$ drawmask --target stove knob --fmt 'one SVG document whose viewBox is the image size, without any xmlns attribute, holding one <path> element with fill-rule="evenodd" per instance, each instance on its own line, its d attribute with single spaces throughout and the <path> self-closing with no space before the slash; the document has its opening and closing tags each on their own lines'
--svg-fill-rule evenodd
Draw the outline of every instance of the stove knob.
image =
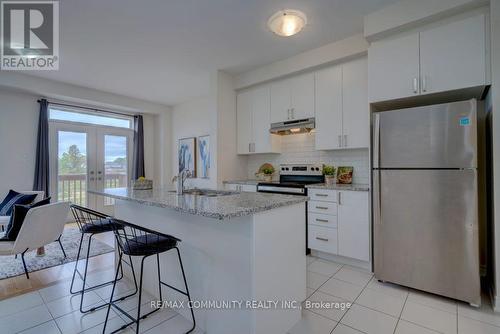
<svg viewBox="0 0 500 334">
<path fill-rule="evenodd" d="M 314 171 L 314 167 L 311 167 L 311 171 Z"/>
<path fill-rule="evenodd" d="M 319 171 L 319 167 L 316 167 L 316 171 Z"/>
</svg>

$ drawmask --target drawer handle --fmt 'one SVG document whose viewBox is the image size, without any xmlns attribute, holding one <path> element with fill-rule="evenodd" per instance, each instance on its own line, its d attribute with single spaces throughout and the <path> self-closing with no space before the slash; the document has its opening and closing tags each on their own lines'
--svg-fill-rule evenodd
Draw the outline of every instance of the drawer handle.
<svg viewBox="0 0 500 334">
<path fill-rule="evenodd" d="M 329 240 L 330 239 L 320 237 L 316 237 L 317 240 L 328 242 Z"/>
<path fill-rule="evenodd" d="M 328 197 L 328 194 L 316 194 L 316 196 L 321 197 Z"/>
<path fill-rule="evenodd" d="M 328 210 L 328 207 L 320 206 L 316 206 L 316 209 L 327 210 Z"/>
<path fill-rule="evenodd" d="M 318 222 L 321 222 L 328 223 L 329 221 L 330 220 L 316 218 L 317 223 Z"/>
</svg>

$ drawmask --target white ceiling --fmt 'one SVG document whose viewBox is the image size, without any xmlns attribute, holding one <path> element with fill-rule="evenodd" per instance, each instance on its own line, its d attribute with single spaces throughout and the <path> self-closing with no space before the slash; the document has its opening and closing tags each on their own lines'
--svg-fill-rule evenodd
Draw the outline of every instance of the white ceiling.
<svg viewBox="0 0 500 334">
<path fill-rule="evenodd" d="M 194 97 L 206 95 L 209 91 L 209 73 L 218 69 L 234 73 L 240 73 L 362 32 L 362 16 L 398 0 L 193 0 L 60 0 L 60 71 L 43 71 L 29 73 L 38 76 L 169 105 L 180 103 Z M 268 17 L 276 11 L 285 8 L 301 9 L 308 16 L 308 24 L 301 33 L 290 38 L 281 38 L 268 31 L 266 25 Z"/>
</svg>

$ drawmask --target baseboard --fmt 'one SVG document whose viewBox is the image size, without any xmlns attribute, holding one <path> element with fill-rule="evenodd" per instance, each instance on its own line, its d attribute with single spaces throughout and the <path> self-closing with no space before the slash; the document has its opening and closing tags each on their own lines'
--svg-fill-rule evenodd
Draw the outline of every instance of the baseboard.
<svg viewBox="0 0 500 334">
<path fill-rule="evenodd" d="M 371 263 L 341 256 L 322 252 L 321 251 L 311 250 L 311 255 L 325 260 L 331 261 L 356 267 L 367 270 L 371 272 L 372 271 L 371 267 Z"/>
</svg>

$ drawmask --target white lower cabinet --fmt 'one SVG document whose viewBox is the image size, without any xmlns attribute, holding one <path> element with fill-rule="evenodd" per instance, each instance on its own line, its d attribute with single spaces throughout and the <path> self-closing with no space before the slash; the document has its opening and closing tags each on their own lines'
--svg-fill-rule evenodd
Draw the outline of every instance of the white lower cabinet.
<svg viewBox="0 0 500 334">
<path fill-rule="evenodd" d="M 308 247 L 314 250 L 364 261 L 369 261 L 369 247 L 370 243 L 369 238 L 369 192 L 326 190 L 322 190 L 310 189 L 309 196 L 315 199 L 308 202 Z"/>
<path fill-rule="evenodd" d="M 338 207 L 338 255 L 340 255 L 365 261 L 369 261 L 369 247 L 370 243 L 369 238 L 370 233 L 369 224 L 369 205 L 368 192 L 348 191 L 341 191 Z"/>
<path fill-rule="evenodd" d="M 338 250 L 338 242 L 337 229 L 333 228 L 323 227 L 309 224 L 308 228 L 309 244 L 309 248 L 328 253 L 337 254 Z"/>
</svg>

